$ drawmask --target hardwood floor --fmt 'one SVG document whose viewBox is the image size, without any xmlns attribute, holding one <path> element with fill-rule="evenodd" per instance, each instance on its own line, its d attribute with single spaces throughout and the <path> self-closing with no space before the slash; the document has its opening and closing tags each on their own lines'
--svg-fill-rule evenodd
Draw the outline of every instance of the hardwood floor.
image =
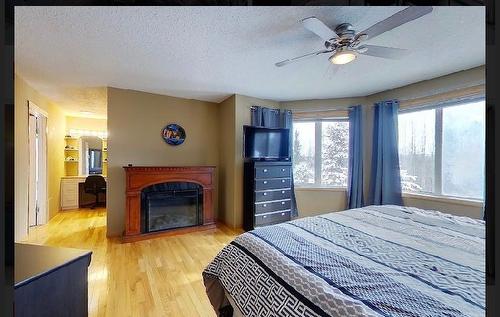
<svg viewBox="0 0 500 317">
<path fill-rule="evenodd" d="M 60 212 L 50 220 L 48 224 L 32 229 L 24 242 L 45 245 L 93 250 L 91 265 L 89 269 L 89 316 L 216 316 L 207 298 L 201 276 L 202 270 L 217 253 L 239 233 L 222 226 L 211 230 L 123 244 L 116 238 L 106 238 L 106 209 L 79 209 L 81 210 Z"/>
</svg>

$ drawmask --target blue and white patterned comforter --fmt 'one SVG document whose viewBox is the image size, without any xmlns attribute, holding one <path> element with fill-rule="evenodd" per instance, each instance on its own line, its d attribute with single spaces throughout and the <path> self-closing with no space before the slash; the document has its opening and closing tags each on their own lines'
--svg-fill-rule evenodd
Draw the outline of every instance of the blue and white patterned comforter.
<svg viewBox="0 0 500 317">
<path fill-rule="evenodd" d="M 203 272 L 207 293 L 216 311 L 228 305 L 227 294 L 244 316 L 469 316 L 484 316 L 485 312 L 485 234 L 483 221 L 409 207 L 387 206 L 371 206 L 300 219 L 247 232 L 239 236 L 222 250 Z"/>
</svg>

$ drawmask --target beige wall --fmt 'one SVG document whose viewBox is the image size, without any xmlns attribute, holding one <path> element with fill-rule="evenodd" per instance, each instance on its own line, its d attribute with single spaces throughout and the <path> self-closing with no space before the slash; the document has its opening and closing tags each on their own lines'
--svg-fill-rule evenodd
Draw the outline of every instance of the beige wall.
<svg viewBox="0 0 500 317">
<path fill-rule="evenodd" d="M 474 68 L 454 73 L 433 79 L 420 82 L 402 87 L 371 95 L 367 97 L 371 104 L 382 100 L 395 99 L 404 100 L 434 95 L 440 93 L 466 88 L 478 85 L 485 84 L 485 66 L 481 66 Z M 481 218 L 483 207 L 477 204 L 468 204 L 458 203 L 451 201 L 430 199 L 415 197 L 405 197 L 403 201 L 405 205 L 426 209 L 437 210 L 449 213 L 477 218 Z"/>
<path fill-rule="evenodd" d="M 71 129 L 77 129 L 95 131 L 107 131 L 107 119 L 88 118 L 80 117 L 66 116 L 66 128 L 68 132 Z"/>
<path fill-rule="evenodd" d="M 48 189 L 48 203 L 49 219 L 53 217 L 59 210 L 60 202 L 60 179 L 64 174 L 64 151 L 65 117 L 63 111 L 59 107 L 44 96 L 40 94 L 21 78 L 15 74 L 15 237 L 16 241 L 22 240 L 27 235 L 28 207 L 29 158 L 28 131 L 28 107 L 27 102 L 29 100 L 48 113 L 47 127 L 48 131 L 47 140 L 47 161 L 48 169 L 47 173 Z"/>
<path fill-rule="evenodd" d="M 371 159 L 373 131 L 373 104 L 378 101 L 392 99 L 398 99 L 402 100 L 423 97 L 478 85 L 485 83 L 485 66 L 475 68 L 458 72 L 379 93 L 364 97 L 317 100 L 309 100 L 281 102 L 279 107 L 297 112 L 306 111 L 317 111 L 335 109 L 345 109 L 349 106 L 359 104 L 363 105 L 363 124 L 364 161 L 363 165 L 364 173 L 364 198 L 368 198 L 370 176 L 371 176 Z M 341 191 L 330 191 L 322 189 L 303 189 L 297 188 L 296 193 L 299 216 L 308 216 L 319 213 L 331 211 L 338 211 L 346 209 L 346 193 Z M 427 209 L 432 209 L 462 215 L 467 215 L 471 217 L 479 217 L 482 213 L 482 207 L 472 204 L 465 204 L 443 200 L 439 201 L 414 197 L 410 198 L 404 197 L 404 205 Z"/>
<path fill-rule="evenodd" d="M 347 194 L 345 189 L 337 189 L 325 188 L 318 189 L 308 188 L 295 188 L 296 199 L 299 212 L 299 217 L 303 217 L 314 216 L 335 211 L 341 211 L 346 209 L 347 201 Z"/>
<path fill-rule="evenodd" d="M 221 202 L 220 207 L 219 219 L 227 225 L 233 228 L 241 228 L 243 224 L 243 165 L 244 161 L 243 156 L 243 126 L 251 123 L 250 107 L 258 105 L 274 108 L 279 108 L 279 103 L 274 101 L 255 98 L 242 95 L 233 95 L 218 105 L 219 109 L 219 138 L 221 142 L 219 145 L 221 172 L 219 184 L 220 191 L 219 198 Z"/>
<path fill-rule="evenodd" d="M 219 207 L 218 220 L 230 226 L 234 226 L 235 222 L 235 188 L 234 184 L 235 180 L 235 142 L 236 138 L 235 134 L 236 130 L 235 122 L 236 104 L 236 97 L 234 94 L 218 105 L 219 129 L 218 133 L 219 147 Z"/>
<path fill-rule="evenodd" d="M 468 217 L 481 219 L 483 215 L 483 205 L 479 203 L 475 202 L 470 202 L 451 199 L 442 198 L 426 197 L 415 197 L 418 195 L 407 195 L 403 194 L 403 202 L 405 206 L 410 206 L 428 210 L 436 210 L 461 216 L 466 216 Z"/>
<path fill-rule="evenodd" d="M 354 105 L 362 104 L 362 105 L 367 103 L 366 97 L 355 97 L 351 98 L 343 98 L 323 99 L 305 100 L 280 102 L 280 108 L 292 110 L 294 112 L 303 112 L 311 111 L 332 110 L 332 109 L 339 110 L 347 109 L 348 107 Z"/>
<path fill-rule="evenodd" d="M 262 106 L 270 108 L 279 108 L 279 102 L 268 100 L 260 99 L 242 95 L 236 95 L 236 101 L 235 122 L 236 126 L 235 133 L 235 144 L 234 155 L 235 159 L 234 198 L 235 202 L 234 217 L 234 222 L 231 227 L 242 227 L 243 223 L 243 167 L 244 163 L 243 152 L 243 125 L 251 125 L 251 113 L 250 108 L 253 106 Z"/>
<path fill-rule="evenodd" d="M 371 104 L 378 101 L 392 99 L 397 99 L 402 100 L 423 97 L 459 89 L 466 88 L 482 84 L 485 84 L 485 66 L 481 66 L 458 72 L 432 79 L 412 84 L 375 94 L 368 96 L 367 98 Z"/>
<path fill-rule="evenodd" d="M 363 105 L 363 124 L 364 131 L 363 135 L 364 149 L 364 170 L 369 171 L 369 164 L 370 160 L 369 151 L 371 149 L 372 123 L 372 110 L 366 97 L 354 97 L 352 98 L 324 99 L 325 100 L 307 100 L 283 102 L 280 103 L 280 108 L 285 109 L 289 109 L 295 112 L 300 112 L 330 110 L 347 110 L 348 106 L 359 105 Z M 300 218 L 334 211 L 341 211 L 347 208 L 346 190 L 317 188 L 295 188 L 297 204 Z M 368 191 L 369 173 L 364 172 L 365 196 Z"/>
<path fill-rule="evenodd" d="M 213 103 L 172 97 L 135 91 L 112 88 L 108 88 L 108 188 L 107 205 L 108 211 L 107 224 L 108 236 L 116 236 L 121 234 L 124 228 L 125 194 L 125 174 L 122 167 L 128 164 L 139 165 L 156 165 L 171 166 L 194 165 L 211 165 L 219 167 L 218 134 L 218 104 Z M 186 131 L 187 136 L 184 144 L 177 146 L 171 146 L 166 144 L 161 137 L 161 130 L 167 123 L 179 123 Z M 216 190 L 214 200 L 216 214 L 218 209 L 218 194 Z"/>
</svg>

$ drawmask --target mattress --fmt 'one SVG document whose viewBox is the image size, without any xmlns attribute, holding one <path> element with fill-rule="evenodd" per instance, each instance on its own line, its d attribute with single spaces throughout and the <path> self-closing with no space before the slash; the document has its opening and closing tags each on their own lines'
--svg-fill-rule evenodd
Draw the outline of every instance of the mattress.
<svg viewBox="0 0 500 317">
<path fill-rule="evenodd" d="M 209 299 L 219 316 L 241 315 L 246 316 L 467 316 L 485 316 L 485 236 L 484 221 L 408 207 L 386 205 L 382 206 L 371 206 L 300 219 L 276 225 L 263 227 L 244 233 L 225 246 L 203 272 L 203 278 Z"/>
</svg>

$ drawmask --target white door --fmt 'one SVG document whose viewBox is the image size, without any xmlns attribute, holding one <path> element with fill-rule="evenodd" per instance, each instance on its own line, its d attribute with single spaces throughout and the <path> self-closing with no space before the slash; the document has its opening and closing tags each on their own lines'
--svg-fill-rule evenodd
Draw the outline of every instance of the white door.
<svg viewBox="0 0 500 317">
<path fill-rule="evenodd" d="M 38 149 L 37 142 L 37 119 L 35 115 L 31 114 L 29 116 L 29 178 L 29 193 L 28 197 L 29 201 L 28 208 L 29 212 L 28 217 L 28 222 L 29 226 L 36 226 L 37 202 L 38 173 L 37 172 L 38 164 L 36 164 L 37 160 Z"/>
<path fill-rule="evenodd" d="M 33 103 L 29 102 L 29 173 L 28 216 L 28 224 L 30 227 L 40 225 L 46 223 L 47 219 L 47 138 L 46 132 L 47 130 L 47 114 L 37 107 Z"/>
</svg>

